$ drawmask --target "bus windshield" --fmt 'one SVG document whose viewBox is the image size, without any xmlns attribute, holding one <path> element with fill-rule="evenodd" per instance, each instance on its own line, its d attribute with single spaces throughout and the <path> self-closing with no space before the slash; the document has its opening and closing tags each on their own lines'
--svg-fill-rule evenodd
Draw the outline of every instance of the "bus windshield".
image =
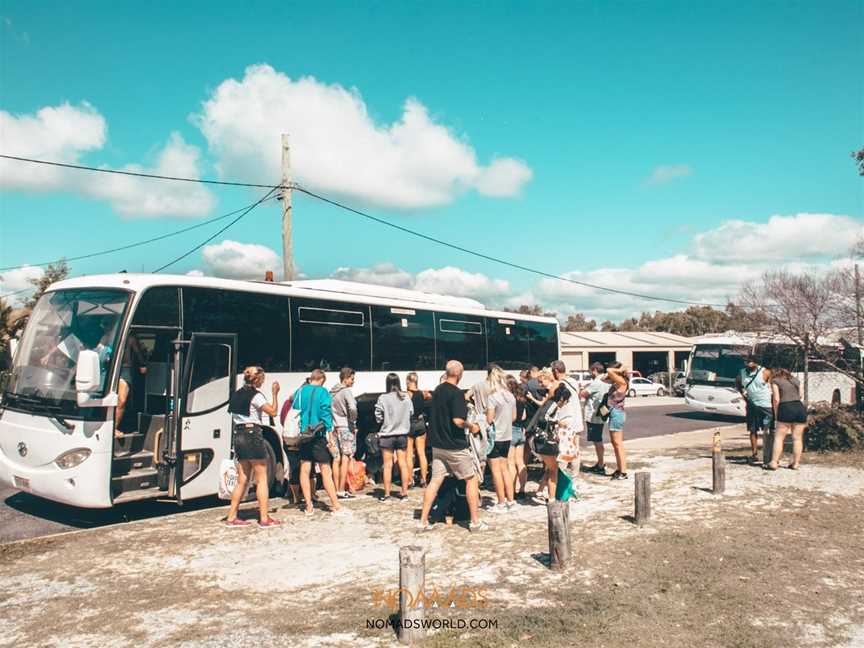
<svg viewBox="0 0 864 648">
<path fill-rule="evenodd" d="M 699 345 L 694 348 L 690 365 L 689 380 L 690 384 L 712 385 L 734 387 L 736 378 L 744 365 L 744 360 L 750 351 L 749 346 Z"/>
<path fill-rule="evenodd" d="M 99 395 L 104 395 L 113 362 L 124 316 L 130 297 L 129 293 L 119 290 L 95 289 L 70 289 L 48 292 L 40 298 L 31 315 L 16 353 L 4 401 L 7 405 L 28 410 L 45 409 L 59 413 L 74 414 L 77 410 L 75 383 L 76 364 L 80 350 L 94 350 L 100 355 L 102 383 Z"/>
</svg>

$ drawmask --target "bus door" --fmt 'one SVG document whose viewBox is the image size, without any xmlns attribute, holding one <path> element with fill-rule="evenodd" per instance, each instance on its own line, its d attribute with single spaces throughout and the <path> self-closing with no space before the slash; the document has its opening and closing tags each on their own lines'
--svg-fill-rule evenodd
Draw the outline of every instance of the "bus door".
<svg viewBox="0 0 864 648">
<path fill-rule="evenodd" d="M 218 490 L 218 474 L 220 461 L 229 456 L 232 440 L 231 417 L 227 410 L 230 397 L 236 387 L 237 363 L 237 336 L 233 334 L 194 333 L 191 338 L 179 391 L 173 478 L 175 495 L 178 501 L 213 494 Z"/>
</svg>

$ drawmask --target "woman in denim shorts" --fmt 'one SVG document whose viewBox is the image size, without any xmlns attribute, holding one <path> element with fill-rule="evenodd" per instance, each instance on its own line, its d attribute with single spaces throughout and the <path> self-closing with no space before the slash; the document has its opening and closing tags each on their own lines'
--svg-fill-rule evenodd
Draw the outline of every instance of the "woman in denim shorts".
<svg viewBox="0 0 864 648">
<path fill-rule="evenodd" d="M 514 478 L 514 488 L 516 499 L 523 499 L 525 495 L 525 487 L 527 480 L 527 470 L 524 457 L 525 441 L 525 425 L 527 424 L 526 391 L 513 376 L 507 376 L 507 386 L 516 399 L 516 417 L 512 426 L 512 439 L 507 458 L 510 473 Z"/>
</svg>

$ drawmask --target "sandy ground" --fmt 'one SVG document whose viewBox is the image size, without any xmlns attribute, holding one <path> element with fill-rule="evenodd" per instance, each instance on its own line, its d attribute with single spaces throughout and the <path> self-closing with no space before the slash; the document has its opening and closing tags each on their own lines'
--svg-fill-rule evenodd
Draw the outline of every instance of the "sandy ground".
<svg viewBox="0 0 864 648">
<path fill-rule="evenodd" d="M 735 558 L 734 549 L 719 540 L 724 533 L 737 546 L 741 532 L 760 549 L 774 542 L 788 543 L 798 531 L 779 516 L 796 515 L 825 537 L 808 536 L 823 563 L 807 578 L 822 580 L 820 600 L 831 602 L 830 613 L 818 606 L 803 607 L 796 623 L 787 622 L 782 609 L 736 619 L 760 636 L 763 628 L 780 631 L 784 646 L 864 646 L 864 550 L 853 545 L 864 531 L 839 521 L 842 514 L 860 522 L 864 469 L 821 462 L 770 474 L 730 459 L 725 496 L 711 495 L 710 430 L 635 441 L 629 445 L 632 472 L 650 471 L 653 491 L 651 524 L 639 529 L 632 524 L 633 480 L 617 482 L 586 475 L 580 481 L 581 501 L 572 503 L 570 513 L 576 556 L 563 574 L 547 570 L 546 507 L 526 503 L 507 515 L 483 514 L 492 528 L 479 535 L 458 526 L 423 532 L 414 529 L 422 491 L 412 490 L 408 501 L 382 504 L 370 495 L 349 503 L 347 516 L 335 519 L 322 510 L 309 520 L 283 502 L 275 501 L 283 526 L 273 530 L 223 528 L 219 523 L 225 509 L 214 509 L 0 546 L 0 646 L 232 646 L 239 642 L 268 646 L 346 646 L 395 644 L 392 630 L 367 628 L 367 622 L 393 613 L 380 595 L 398 588 L 398 550 L 405 544 L 426 548 L 426 590 L 449 591 L 452 587 L 482 591 L 488 606 L 481 610 L 429 610 L 429 617 L 495 618 L 514 627 L 497 633 L 493 645 L 566 645 L 569 631 L 544 637 L 530 625 L 538 619 L 543 627 L 563 623 L 552 611 L 572 609 L 573 596 L 595 601 L 597 609 L 616 602 L 597 596 L 626 591 L 638 608 L 641 590 L 667 577 L 650 573 L 678 575 L 664 555 L 679 555 L 685 564 L 697 549 Z M 719 633 L 689 646 L 745 645 L 750 635 Z M 760 578 L 750 565 L 718 590 L 720 594 Z M 484 635 L 438 633 L 437 640 L 448 646 L 458 637 L 478 646 Z M 724 428 L 724 447 L 740 446 L 744 438 L 740 427 Z M 595 618 L 599 612 L 575 610 L 564 619 Z M 678 644 L 674 630 L 663 645 L 687 645 L 686 627 Z M 800 601 L 796 592 L 787 592 L 779 607 Z M 712 601 L 682 600 L 680 605 L 711 606 Z M 670 606 L 669 617 L 655 621 L 663 628 L 678 612 Z M 528 614 L 528 629 L 513 630 Z M 612 639 L 594 645 L 628 645 Z"/>
</svg>

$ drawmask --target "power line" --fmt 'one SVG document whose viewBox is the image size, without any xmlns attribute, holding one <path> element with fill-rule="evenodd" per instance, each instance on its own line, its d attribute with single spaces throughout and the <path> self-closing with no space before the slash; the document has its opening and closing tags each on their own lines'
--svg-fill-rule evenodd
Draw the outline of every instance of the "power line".
<svg viewBox="0 0 864 648">
<path fill-rule="evenodd" d="M 639 298 L 646 300 L 688 305 L 709 306 L 722 308 L 726 305 L 661 297 L 623 290 L 580 281 L 529 267 L 469 249 L 410 229 L 371 215 L 315 193 L 293 182 L 290 187 L 311 197 L 353 213 L 377 223 L 452 249 L 509 267 L 545 277 L 605 292 Z M 275 190 L 286 188 L 280 185 L 249 183 L 168 176 L 78 165 L 0 154 L 0 158 L 45 165 L 88 171 L 124 175 L 147 178 L 195 183 L 270 189 L 266 197 L 252 205 L 241 215 L 203 243 L 182 256 L 153 272 L 159 272 L 189 255 L 223 232 L 272 194 Z"/>
<path fill-rule="evenodd" d="M 710 306 L 724 308 L 725 305 L 660 297 L 607 287 L 580 281 L 540 270 L 495 257 L 448 242 L 371 215 L 331 199 L 327 198 L 295 184 L 294 189 L 316 199 L 340 208 L 375 222 L 412 235 L 416 237 L 490 261 L 506 266 L 545 277 L 602 291 L 648 300 L 691 305 Z"/>
<path fill-rule="evenodd" d="M 95 167 L 28 158 L 24 157 L 0 154 L 0 158 L 43 165 L 79 170 L 137 177 L 162 180 L 228 186 L 259 188 L 272 188 L 274 184 L 261 184 L 232 181 L 222 181 L 209 179 L 169 176 L 147 173 Z"/>
<path fill-rule="evenodd" d="M 271 197 L 280 187 L 271 187 L 269 191 L 261 198 L 254 203 L 245 208 L 242 213 L 222 228 L 199 244 L 173 260 L 157 269 L 153 270 L 153 273 L 158 273 L 185 258 L 205 245 L 224 232 L 240 220 L 259 205 Z"/>
<path fill-rule="evenodd" d="M 59 259 L 46 262 L 5 267 L 0 268 L 0 272 L 19 269 L 26 267 L 39 267 L 46 266 L 63 261 L 69 262 L 91 258 L 121 251 L 137 247 L 169 238 L 219 221 L 232 216 L 246 209 L 249 205 L 188 227 L 145 240 L 110 249 L 78 256 Z"/>
<path fill-rule="evenodd" d="M 17 290 L 6 294 L 0 295 L 0 299 L 4 299 L 8 297 L 23 293 L 24 292 L 35 290 L 35 285 L 34 287 L 30 287 Z"/>
</svg>

